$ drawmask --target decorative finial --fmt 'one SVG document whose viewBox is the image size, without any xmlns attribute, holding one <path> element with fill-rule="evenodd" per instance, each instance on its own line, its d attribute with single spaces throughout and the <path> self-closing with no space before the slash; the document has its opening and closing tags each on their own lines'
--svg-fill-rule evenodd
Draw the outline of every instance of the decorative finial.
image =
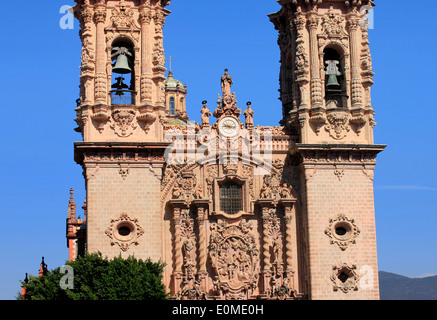
<svg viewBox="0 0 437 320">
<path fill-rule="evenodd" d="M 44 261 L 44 257 L 42 257 L 42 261 L 40 267 L 39 273 L 39 277 L 40 277 L 47 274 L 47 266 Z"/>
<path fill-rule="evenodd" d="M 71 219 L 76 219 L 76 207 L 77 207 L 74 201 L 74 196 L 73 198 L 74 192 L 73 188 L 71 188 L 70 191 L 70 197 L 68 207 L 68 218 Z"/>
</svg>

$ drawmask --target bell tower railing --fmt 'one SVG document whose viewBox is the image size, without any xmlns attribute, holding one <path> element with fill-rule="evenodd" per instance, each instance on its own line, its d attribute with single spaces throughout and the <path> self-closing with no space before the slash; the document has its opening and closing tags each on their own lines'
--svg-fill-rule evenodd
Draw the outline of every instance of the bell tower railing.
<svg viewBox="0 0 437 320">
<path fill-rule="evenodd" d="M 136 101 L 136 91 L 128 90 L 123 90 L 114 90 L 110 91 L 111 105 L 122 105 L 120 104 L 129 105 L 135 105 Z"/>
</svg>

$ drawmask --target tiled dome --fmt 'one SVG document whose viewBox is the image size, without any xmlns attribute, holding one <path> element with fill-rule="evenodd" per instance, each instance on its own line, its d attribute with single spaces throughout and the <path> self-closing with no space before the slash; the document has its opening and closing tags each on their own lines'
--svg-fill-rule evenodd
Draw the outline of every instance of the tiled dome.
<svg viewBox="0 0 437 320">
<path fill-rule="evenodd" d="M 171 90 L 185 90 L 185 87 L 183 83 L 178 80 L 173 78 L 173 74 L 171 70 L 165 83 L 166 87 L 166 89 Z"/>
</svg>

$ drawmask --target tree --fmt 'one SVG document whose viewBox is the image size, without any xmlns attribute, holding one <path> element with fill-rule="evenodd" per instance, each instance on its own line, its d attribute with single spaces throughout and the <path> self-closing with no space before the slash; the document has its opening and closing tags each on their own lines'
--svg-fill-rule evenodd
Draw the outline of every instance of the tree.
<svg viewBox="0 0 437 320">
<path fill-rule="evenodd" d="M 149 258 L 145 261 L 136 259 L 132 256 L 126 259 L 119 257 L 110 260 L 103 258 L 101 253 L 88 254 L 73 261 L 66 262 L 67 268 L 63 267 L 48 271 L 46 275 L 40 277 L 30 276 L 28 284 L 21 282 L 26 290 L 26 300 L 162 300 L 167 299 L 165 287 L 162 282 L 162 277 L 164 266 L 163 262 L 154 263 Z"/>
</svg>

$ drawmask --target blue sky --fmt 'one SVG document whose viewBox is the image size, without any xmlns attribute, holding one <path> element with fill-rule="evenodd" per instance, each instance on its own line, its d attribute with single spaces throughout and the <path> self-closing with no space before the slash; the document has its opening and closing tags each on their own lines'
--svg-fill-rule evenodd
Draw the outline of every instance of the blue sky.
<svg viewBox="0 0 437 320">
<path fill-rule="evenodd" d="M 37 274 L 42 255 L 50 269 L 63 265 L 68 258 L 65 235 L 65 223 L 70 188 L 74 187 L 76 203 L 81 206 L 85 197 L 82 170 L 73 160 L 73 142 L 82 139 L 74 130 L 75 101 L 78 97 L 79 71 L 81 49 L 77 21 L 73 30 L 62 30 L 59 25 L 61 6 L 75 3 L 71 0 L 34 2 L 26 0 L 8 2 L 8 9 L 0 12 L 0 26 L 3 30 L 1 46 L 2 98 L 0 103 L 3 119 L 0 129 L 0 165 L 2 169 L 0 189 L 0 215 L 3 227 L 0 233 L 0 299 L 14 299 L 25 273 Z M 437 51 L 437 22 L 434 18 L 437 2 L 429 2 L 424 11 L 423 6 L 411 6 L 408 0 L 377 1 L 374 30 L 369 31 L 374 65 L 373 105 L 376 112 L 375 140 L 379 144 L 388 144 L 388 148 L 379 157 L 375 177 L 375 196 L 379 269 L 411 277 L 437 272 L 437 220 L 435 201 L 437 197 L 436 168 L 437 157 L 434 119 L 437 85 L 435 78 L 437 67 L 434 56 Z M 278 97 L 279 50 L 277 44 L 277 34 L 266 15 L 280 9 L 275 0 L 253 0 L 191 1 L 174 0 L 169 9 L 173 12 L 167 19 L 164 42 L 167 57 L 172 56 L 174 76 L 188 85 L 187 110 L 192 120 L 200 121 L 201 102 L 206 99 L 213 107 L 220 91 L 220 78 L 226 67 L 234 79 L 234 90 L 240 106 L 250 100 L 255 113 L 255 123 L 262 125 L 276 125 L 281 118 L 281 106 Z"/>
</svg>

